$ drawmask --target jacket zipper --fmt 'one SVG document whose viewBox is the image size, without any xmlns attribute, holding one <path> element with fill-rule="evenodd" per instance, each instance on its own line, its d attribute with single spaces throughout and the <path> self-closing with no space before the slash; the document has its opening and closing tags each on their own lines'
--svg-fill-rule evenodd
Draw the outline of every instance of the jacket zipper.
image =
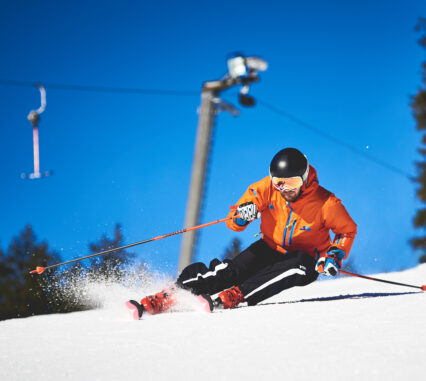
<svg viewBox="0 0 426 381">
<path fill-rule="evenodd" d="M 292 227 L 289 238 L 289 246 L 291 245 L 291 241 L 292 239 L 293 233 L 295 226 L 297 220 L 295 218 L 292 225 Z"/>
<path fill-rule="evenodd" d="M 285 228 L 284 232 L 283 247 L 287 246 L 286 245 L 285 242 L 286 240 L 287 230 L 291 221 L 291 218 L 293 213 L 293 209 L 290 204 L 289 201 L 287 204 L 290 208 L 291 211 L 288 218 Z M 292 230 L 290 234 L 290 238 L 291 240 L 291 236 Z M 294 225 L 293 226 L 294 228 Z M 290 242 L 289 243 L 290 245 Z"/>
</svg>

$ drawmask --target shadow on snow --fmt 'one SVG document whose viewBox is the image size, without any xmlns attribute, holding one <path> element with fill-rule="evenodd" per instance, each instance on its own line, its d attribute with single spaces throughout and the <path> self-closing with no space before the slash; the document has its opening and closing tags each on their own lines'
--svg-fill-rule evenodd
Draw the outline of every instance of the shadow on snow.
<svg viewBox="0 0 426 381">
<path fill-rule="evenodd" d="M 424 293 L 422 292 L 418 292 L 412 291 L 414 292 L 409 292 L 387 293 L 369 293 L 355 294 L 337 295 L 339 296 L 322 297 L 307 299 L 303 299 L 292 301 L 287 301 L 271 303 L 262 303 L 257 306 L 271 305 L 282 304 L 291 304 L 295 303 L 314 302 L 333 301 L 337 300 L 352 299 L 358 299 L 371 298 L 382 297 L 397 296 Z"/>
</svg>

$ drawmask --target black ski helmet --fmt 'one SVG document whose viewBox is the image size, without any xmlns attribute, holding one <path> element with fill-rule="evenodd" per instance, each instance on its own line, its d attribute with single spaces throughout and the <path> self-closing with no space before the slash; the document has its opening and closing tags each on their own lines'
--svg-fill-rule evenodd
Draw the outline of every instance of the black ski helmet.
<svg viewBox="0 0 426 381">
<path fill-rule="evenodd" d="M 298 150 L 294 148 L 285 148 L 278 152 L 273 158 L 270 164 L 270 173 L 271 177 L 286 178 L 300 176 L 305 183 L 308 177 L 309 171 L 309 166 L 308 161 L 306 157 L 303 153 Z"/>
</svg>

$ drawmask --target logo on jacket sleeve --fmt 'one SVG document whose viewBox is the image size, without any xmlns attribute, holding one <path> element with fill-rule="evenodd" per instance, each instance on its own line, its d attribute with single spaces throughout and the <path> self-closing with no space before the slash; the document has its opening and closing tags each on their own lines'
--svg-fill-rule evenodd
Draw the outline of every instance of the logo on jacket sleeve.
<svg viewBox="0 0 426 381">
<path fill-rule="evenodd" d="M 302 231 L 312 231 L 310 230 L 312 229 L 307 226 L 303 226 L 303 227 L 299 229 Z"/>
</svg>

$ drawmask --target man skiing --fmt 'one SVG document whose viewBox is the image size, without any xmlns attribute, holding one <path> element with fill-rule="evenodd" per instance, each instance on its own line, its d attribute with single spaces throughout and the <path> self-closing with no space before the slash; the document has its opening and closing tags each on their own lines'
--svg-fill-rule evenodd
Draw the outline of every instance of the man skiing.
<svg viewBox="0 0 426 381">
<path fill-rule="evenodd" d="M 285 148 L 277 153 L 273 158 L 270 165 L 270 175 L 251 185 L 237 203 L 237 208 L 230 212 L 227 227 L 238 232 L 244 230 L 251 221 L 260 217 L 261 239 L 251 245 L 232 260 L 223 260 L 213 259 L 208 267 L 202 263 L 192 263 L 182 271 L 173 287 L 142 299 L 140 304 L 134 301 L 127 302 L 128 309 L 133 310 L 134 318 L 140 318 L 144 311 L 153 314 L 165 311 L 176 303 L 175 287 L 186 289 L 208 300 L 211 305 L 233 308 L 242 302 L 254 305 L 286 289 L 296 286 L 305 286 L 315 281 L 319 273 L 329 276 L 335 276 L 341 267 L 341 261 L 347 258 L 357 232 L 357 226 L 340 201 L 335 195 L 319 185 L 316 170 L 309 164 L 305 155 L 295 148 Z M 210 295 L 219 294 L 213 303 Z M 334 240 L 330 236 L 330 229 L 334 234 Z"/>
</svg>

